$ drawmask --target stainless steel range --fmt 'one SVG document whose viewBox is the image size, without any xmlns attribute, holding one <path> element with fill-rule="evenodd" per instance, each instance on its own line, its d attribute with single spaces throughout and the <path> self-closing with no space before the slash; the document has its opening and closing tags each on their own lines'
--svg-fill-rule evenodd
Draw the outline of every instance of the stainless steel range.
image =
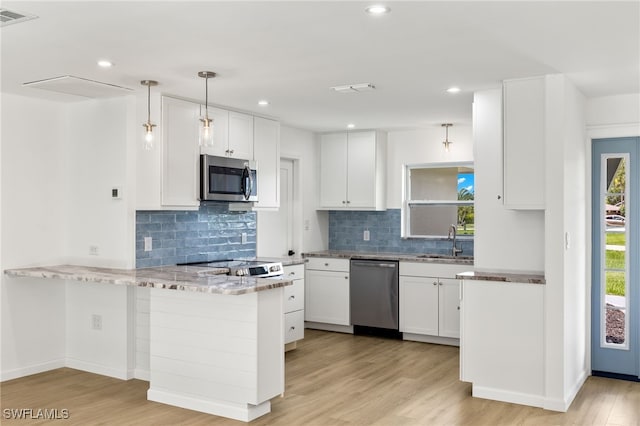
<svg viewBox="0 0 640 426">
<path fill-rule="evenodd" d="M 283 275 L 283 266 L 281 262 L 267 262 L 243 260 L 218 260 L 216 261 L 210 261 L 186 263 L 178 264 L 181 265 L 198 266 L 202 267 L 223 268 L 229 269 L 229 275 L 236 276 L 250 276 L 260 278 L 277 277 Z"/>
</svg>

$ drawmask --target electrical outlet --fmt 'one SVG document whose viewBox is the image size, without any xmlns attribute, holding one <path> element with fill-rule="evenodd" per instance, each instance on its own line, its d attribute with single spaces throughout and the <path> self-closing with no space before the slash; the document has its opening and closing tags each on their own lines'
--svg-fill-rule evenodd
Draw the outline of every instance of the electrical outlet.
<svg viewBox="0 0 640 426">
<path fill-rule="evenodd" d="M 247 237 L 247 233 L 244 233 L 244 231 L 241 235 L 241 242 L 242 244 L 246 244 L 248 240 Z"/>
<path fill-rule="evenodd" d="M 147 252 L 152 251 L 152 237 L 145 237 L 144 240 L 144 251 Z"/>
<path fill-rule="evenodd" d="M 94 330 L 102 330 L 102 316 L 97 314 L 93 314 L 91 318 L 91 328 Z"/>
<path fill-rule="evenodd" d="M 367 229 L 365 229 L 363 235 L 363 240 L 366 241 L 370 241 L 370 231 Z"/>
<path fill-rule="evenodd" d="M 89 248 L 89 255 L 98 256 L 99 254 L 99 247 L 96 245 L 90 245 Z"/>
</svg>

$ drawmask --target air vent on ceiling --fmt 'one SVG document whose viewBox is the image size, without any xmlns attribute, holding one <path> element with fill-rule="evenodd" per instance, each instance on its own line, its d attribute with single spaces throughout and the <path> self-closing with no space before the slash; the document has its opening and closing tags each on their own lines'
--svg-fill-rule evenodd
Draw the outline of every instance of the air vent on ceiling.
<svg viewBox="0 0 640 426">
<path fill-rule="evenodd" d="M 128 88 L 116 85 L 68 75 L 59 77 L 24 83 L 23 86 L 47 90 L 77 96 L 89 98 L 104 98 L 124 95 L 132 93 L 133 89 Z"/>
<path fill-rule="evenodd" d="M 37 18 L 37 16 L 35 15 L 23 13 L 18 12 L 9 10 L 4 8 L 0 8 L 0 27 L 3 27 Z"/>
<path fill-rule="evenodd" d="M 371 83 L 360 83 L 358 84 L 353 84 L 340 86 L 330 87 L 335 91 L 341 93 L 352 93 L 375 90 L 375 86 Z"/>
</svg>

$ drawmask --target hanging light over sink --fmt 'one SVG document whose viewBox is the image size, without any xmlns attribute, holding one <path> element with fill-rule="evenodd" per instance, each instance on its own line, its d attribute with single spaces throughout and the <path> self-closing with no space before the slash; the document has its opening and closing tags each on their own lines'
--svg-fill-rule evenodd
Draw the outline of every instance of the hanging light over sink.
<svg viewBox="0 0 640 426">
<path fill-rule="evenodd" d="M 446 152 L 450 152 L 450 146 L 452 142 L 448 140 L 448 128 L 454 125 L 450 123 L 444 123 L 440 126 L 445 127 L 446 134 L 445 139 L 443 142 L 444 148 Z"/>
<path fill-rule="evenodd" d="M 151 150 L 153 147 L 154 136 L 153 133 L 153 128 L 157 126 L 151 123 L 150 116 L 150 87 L 155 86 L 159 83 L 153 80 L 142 80 L 140 83 L 148 88 L 148 118 L 146 123 L 142 123 L 145 130 L 144 143 L 144 148 L 147 150 Z"/>
<path fill-rule="evenodd" d="M 216 73 L 211 71 L 202 71 L 198 73 L 198 76 L 205 79 L 205 117 L 200 119 L 202 124 L 200 128 L 199 137 L 199 143 L 201 146 L 212 147 L 214 142 L 213 137 L 214 126 L 213 119 L 208 118 L 208 79 L 216 77 Z"/>
</svg>

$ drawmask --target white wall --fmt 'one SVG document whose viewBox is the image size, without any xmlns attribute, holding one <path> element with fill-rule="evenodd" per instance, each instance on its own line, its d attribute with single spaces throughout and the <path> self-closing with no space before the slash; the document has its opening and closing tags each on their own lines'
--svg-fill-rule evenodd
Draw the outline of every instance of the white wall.
<svg viewBox="0 0 640 426">
<path fill-rule="evenodd" d="M 586 262 L 587 256 L 586 241 L 587 213 L 586 196 L 587 192 L 585 134 L 585 99 L 570 81 L 561 75 L 548 76 L 546 121 L 547 125 L 545 167 L 546 171 L 545 256 L 545 362 L 546 409 L 566 410 L 588 374 L 587 356 L 588 350 L 587 331 L 588 327 Z"/>
<path fill-rule="evenodd" d="M 587 101 L 586 110 L 586 122 L 589 127 L 600 126 L 612 127 L 632 124 L 637 126 L 640 121 L 640 94 L 629 94 L 591 98 Z"/>
<path fill-rule="evenodd" d="M 135 220 L 135 146 L 137 141 L 134 135 L 142 137 L 135 124 L 135 97 L 121 97 L 107 100 L 92 100 L 74 103 L 67 107 L 68 132 L 67 165 L 67 185 L 69 189 L 69 212 L 67 217 L 68 241 L 67 251 L 70 263 L 82 265 L 127 268 L 135 267 L 135 240 L 134 236 Z M 120 188 L 122 199 L 111 199 L 112 188 Z M 90 245 L 98 247 L 98 255 L 89 254 Z"/>
<path fill-rule="evenodd" d="M 502 198 L 502 89 L 495 89 L 474 93 L 474 126 L 473 130 L 475 166 L 475 219 L 476 227 L 474 241 L 474 269 L 478 271 L 523 272 L 544 272 L 544 213 L 540 211 L 512 211 L 504 208 Z M 542 179 L 542 175 L 536 178 Z"/>
<path fill-rule="evenodd" d="M 135 182 L 135 117 L 135 103 L 132 97 L 65 104 L 2 94 L 2 245 L 5 249 L 2 259 L 2 269 L 17 267 L 74 263 L 94 266 L 132 267 L 134 263 L 134 194 L 127 184 Z M 2 275 L 1 326 L 2 380 L 66 365 L 94 365 L 91 371 L 123 377 L 127 375 L 133 362 L 131 340 L 133 333 L 123 314 L 130 315 L 132 301 L 126 288 L 104 286 L 98 290 L 90 285 L 24 278 L 12 279 Z M 89 340 L 92 313 L 102 313 L 104 329 Z M 111 200 L 111 187 L 122 188 L 122 200 Z M 98 246 L 98 256 L 89 256 L 89 244 Z M 102 345 L 111 347 L 96 357 L 96 349 Z M 96 312 L 105 303 L 109 308 Z"/>
<path fill-rule="evenodd" d="M 66 234 L 64 224 L 67 211 L 65 177 L 66 164 L 63 114 L 59 104 L 2 93 L 2 148 L 1 228 L 3 253 L 0 270 L 17 267 L 60 263 L 64 259 Z M 64 365 L 65 349 L 65 283 L 60 281 L 23 278 L 13 279 L 2 275 L 0 316 L 1 320 L 1 379 L 6 380 Z"/>
<path fill-rule="evenodd" d="M 442 143 L 445 137 L 445 129 L 440 126 L 426 129 L 415 130 L 393 131 L 388 133 L 387 158 L 387 209 L 398 209 L 402 207 L 403 175 L 403 168 L 407 164 L 443 163 L 452 162 L 473 161 L 473 148 L 472 131 L 471 126 L 455 125 L 449 128 L 449 140 L 453 142 L 450 146 L 450 152 L 445 151 Z"/>
<path fill-rule="evenodd" d="M 301 213 L 302 219 L 300 223 L 293 223 L 297 230 L 298 238 L 294 245 L 298 251 L 298 254 L 313 251 L 324 250 L 328 249 L 328 212 L 315 210 L 319 204 L 319 159 L 318 144 L 314 133 L 304 130 L 285 126 L 281 126 L 280 135 L 280 146 L 281 158 L 294 159 L 299 166 L 299 186 L 294 183 L 294 209 L 298 209 Z M 268 246 L 268 241 L 273 238 L 279 238 L 278 230 L 265 228 L 260 226 L 260 217 L 262 213 L 258 212 L 257 233 L 257 254 L 269 253 Z"/>
</svg>

